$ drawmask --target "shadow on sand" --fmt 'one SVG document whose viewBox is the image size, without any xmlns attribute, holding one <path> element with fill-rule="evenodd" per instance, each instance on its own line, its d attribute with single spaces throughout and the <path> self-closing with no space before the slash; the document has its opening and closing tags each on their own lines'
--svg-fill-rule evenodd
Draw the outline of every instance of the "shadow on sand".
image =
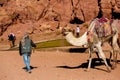
<svg viewBox="0 0 120 80">
<path fill-rule="evenodd" d="M 31 70 L 37 68 L 39 67 L 36 67 L 30 66 Z M 27 70 L 26 66 L 21 69 Z"/>
<path fill-rule="evenodd" d="M 100 66 L 105 65 L 102 59 L 94 58 L 92 59 L 91 68 L 99 70 L 106 71 L 107 73 L 107 70 L 99 68 L 96 68 L 96 66 Z M 86 63 L 82 63 L 82 64 L 74 67 L 66 66 L 67 65 L 63 66 L 56 66 L 56 68 L 63 68 L 68 69 L 72 69 L 85 68 L 87 69 L 89 60 L 88 59 Z M 109 66 L 111 67 L 111 65 L 109 59 L 106 59 Z"/>
<path fill-rule="evenodd" d="M 83 53 L 88 49 L 86 48 L 71 48 L 70 47 L 69 52 L 74 53 L 74 52 L 77 53 Z"/>
</svg>

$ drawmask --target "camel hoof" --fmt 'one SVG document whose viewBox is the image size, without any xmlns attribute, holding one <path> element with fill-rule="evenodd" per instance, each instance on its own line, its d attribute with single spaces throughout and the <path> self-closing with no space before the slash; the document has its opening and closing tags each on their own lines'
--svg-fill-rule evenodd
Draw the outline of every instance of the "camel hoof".
<svg viewBox="0 0 120 80">
<path fill-rule="evenodd" d="M 112 66 L 111 69 L 113 70 L 118 67 L 116 66 Z"/>
<path fill-rule="evenodd" d="M 113 69 L 115 68 L 111 67 L 112 70 L 115 70 Z"/>
<path fill-rule="evenodd" d="M 85 69 L 84 71 L 89 72 L 90 70 L 89 69 Z"/>
<path fill-rule="evenodd" d="M 115 66 L 113 64 L 111 68 L 113 71 L 115 68 Z"/>
<path fill-rule="evenodd" d="M 109 68 L 107 68 L 107 72 L 110 73 L 111 71 L 111 69 Z"/>
<path fill-rule="evenodd" d="M 110 70 L 106 71 L 109 73 L 112 71 Z"/>
</svg>

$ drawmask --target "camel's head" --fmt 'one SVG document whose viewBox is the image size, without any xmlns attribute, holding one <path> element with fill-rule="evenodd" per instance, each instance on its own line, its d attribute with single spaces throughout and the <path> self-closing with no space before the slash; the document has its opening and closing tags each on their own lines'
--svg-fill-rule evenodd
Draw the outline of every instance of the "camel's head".
<svg viewBox="0 0 120 80">
<path fill-rule="evenodd" d="M 65 36 L 69 33 L 73 31 L 73 29 L 71 29 L 68 25 L 67 27 L 67 23 L 62 29 L 61 34 L 62 32 L 63 36 Z"/>
<path fill-rule="evenodd" d="M 71 33 L 70 31 L 66 31 L 62 33 L 63 35 L 64 36 L 65 36 Z"/>
<path fill-rule="evenodd" d="M 72 32 L 72 30 L 68 29 L 63 29 L 62 32 L 63 36 L 65 36 Z"/>
</svg>

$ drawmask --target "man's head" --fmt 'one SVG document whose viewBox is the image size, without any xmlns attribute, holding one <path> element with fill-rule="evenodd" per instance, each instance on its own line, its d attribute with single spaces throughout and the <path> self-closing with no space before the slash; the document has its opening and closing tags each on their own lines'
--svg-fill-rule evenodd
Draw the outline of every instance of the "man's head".
<svg viewBox="0 0 120 80">
<path fill-rule="evenodd" d="M 25 38 L 29 38 L 29 36 L 28 32 L 25 32 L 23 37 Z"/>
</svg>

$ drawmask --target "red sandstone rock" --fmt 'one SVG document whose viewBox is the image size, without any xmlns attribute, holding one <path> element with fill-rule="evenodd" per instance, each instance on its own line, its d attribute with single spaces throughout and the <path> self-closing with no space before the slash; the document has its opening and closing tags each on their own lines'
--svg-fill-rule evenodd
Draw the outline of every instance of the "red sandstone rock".
<svg viewBox="0 0 120 80">
<path fill-rule="evenodd" d="M 36 33 L 36 34 L 41 32 L 52 31 L 59 29 L 58 27 L 57 29 L 58 23 L 62 28 L 65 24 L 69 24 L 71 28 L 72 27 L 70 22 L 75 23 L 76 23 L 76 18 L 78 21 L 80 26 L 80 21 L 84 23 L 88 22 L 94 18 L 98 17 L 98 16 L 101 10 L 102 12 L 101 14 L 106 17 L 111 18 L 112 16 L 112 9 L 113 7 L 113 12 L 120 13 L 120 0 L 101 0 L 100 2 L 97 0 L 0 0 L 0 6 L 1 4 L 0 11 L 0 33 L 2 36 L 3 37 L 5 36 L 13 29 L 14 34 L 15 33 L 23 34 L 21 32 L 27 31 L 31 33 Z M 45 24 L 48 27 L 44 27 Z M 19 29 L 18 31 L 18 27 L 19 25 Z M 76 26 L 76 25 L 77 24 L 73 25 Z M 14 25 L 14 30 L 13 27 Z M 16 28 L 17 26 L 17 30 Z M 49 30 L 48 28 L 49 26 Z M 24 31 L 23 29 L 24 27 Z"/>
</svg>

